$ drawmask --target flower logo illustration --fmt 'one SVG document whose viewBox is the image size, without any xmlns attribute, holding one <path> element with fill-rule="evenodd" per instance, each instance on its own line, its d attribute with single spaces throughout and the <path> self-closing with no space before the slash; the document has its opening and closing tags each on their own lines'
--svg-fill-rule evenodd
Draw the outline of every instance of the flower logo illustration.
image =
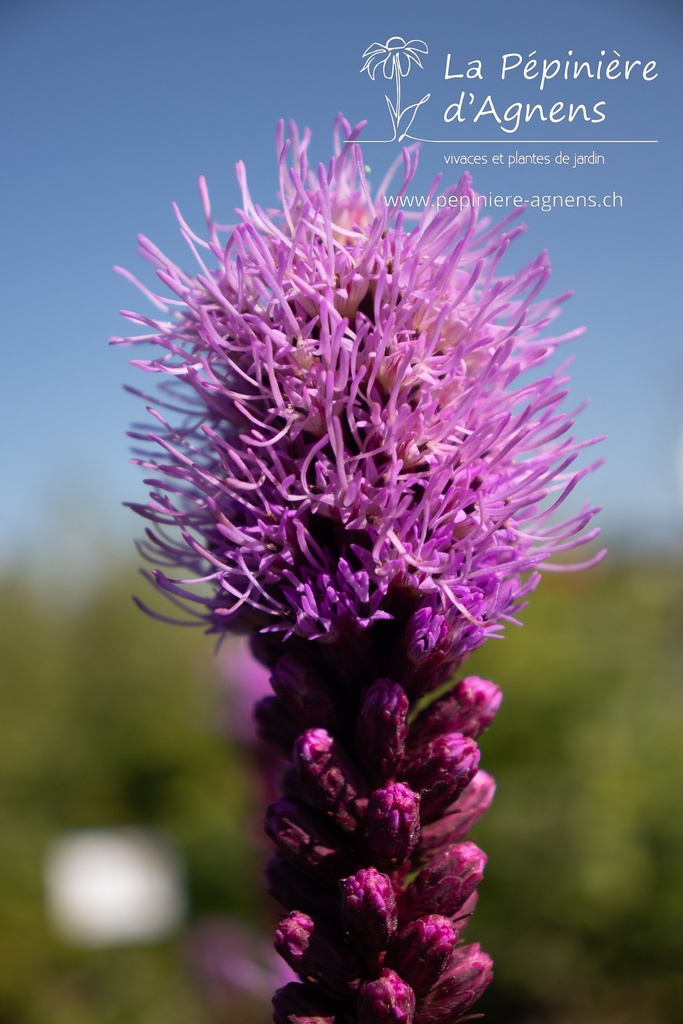
<svg viewBox="0 0 683 1024">
<path fill-rule="evenodd" d="M 373 82 L 378 70 L 382 68 L 384 79 L 395 80 L 396 90 L 395 103 L 385 94 L 392 123 L 393 133 L 392 139 L 386 141 L 404 140 L 407 136 L 419 107 L 429 99 L 431 94 L 427 93 L 420 101 L 401 108 L 401 79 L 408 76 L 413 62 L 423 69 L 420 54 L 428 54 L 428 46 L 423 40 L 415 39 L 406 42 L 401 36 L 392 36 L 384 43 L 374 42 L 362 53 L 365 61 L 360 73 L 367 71 Z"/>
</svg>

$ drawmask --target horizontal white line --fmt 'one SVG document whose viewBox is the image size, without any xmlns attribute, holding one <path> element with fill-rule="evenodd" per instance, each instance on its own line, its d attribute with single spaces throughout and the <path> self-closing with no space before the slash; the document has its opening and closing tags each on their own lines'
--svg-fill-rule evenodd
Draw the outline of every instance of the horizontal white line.
<svg viewBox="0 0 683 1024">
<path fill-rule="evenodd" d="M 491 140 L 475 139 L 424 139 L 408 137 L 408 141 L 453 145 L 466 144 L 514 144 L 518 145 L 529 144 L 541 145 L 572 144 L 589 144 L 597 146 L 609 144 L 657 144 L 660 140 L 578 140 L 574 139 L 542 140 L 500 139 Z M 373 143 L 389 143 L 397 140 L 368 140 L 361 137 L 358 141 L 361 145 Z"/>
</svg>

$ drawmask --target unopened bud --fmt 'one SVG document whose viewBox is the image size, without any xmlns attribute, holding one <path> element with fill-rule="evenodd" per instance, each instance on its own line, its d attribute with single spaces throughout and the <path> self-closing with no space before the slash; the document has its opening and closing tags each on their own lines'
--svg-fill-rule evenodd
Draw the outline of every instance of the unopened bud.
<svg viewBox="0 0 683 1024">
<path fill-rule="evenodd" d="M 386 679 L 379 679 L 371 686 L 365 695 L 358 719 L 355 738 L 355 749 L 359 760 L 375 779 L 383 781 L 394 775 L 403 758 L 407 732 L 408 698 L 401 685 Z"/>
<path fill-rule="evenodd" d="M 348 944 L 341 939 L 336 931 L 322 924 L 303 912 L 295 911 L 280 921 L 275 933 L 275 949 L 300 977 L 315 980 L 328 992 L 342 996 L 348 995 L 358 984 L 358 980 L 362 972 L 362 964 Z"/>
<path fill-rule="evenodd" d="M 496 789 L 494 779 L 485 772 L 480 770 L 454 803 L 447 810 L 446 814 L 432 823 L 424 826 L 421 831 L 420 848 L 420 855 L 429 860 L 436 858 L 460 841 L 469 833 L 474 825 L 490 807 Z"/>
<path fill-rule="evenodd" d="M 357 1024 L 413 1024 L 415 1009 L 415 995 L 411 987 L 391 969 L 384 968 L 376 979 L 361 983 L 358 995 L 356 1017 Z"/>
<path fill-rule="evenodd" d="M 459 733 L 450 733 L 431 740 L 421 747 L 406 773 L 407 780 L 413 789 L 421 794 L 421 819 L 423 823 L 431 822 L 442 813 L 445 808 L 455 800 L 468 784 L 476 772 L 479 762 L 479 751 L 475 742 Z"/>
<path fill-rule="evenodd" d="M 421 742 L 444 733 L 458 732 L 476 739 L 489 726 L 500 706 L 502 699 L 502 692 L 494 683 L 476 676 L 470 676 L 460 681 L 455 689 L 435 701 L 417 716 L 411 728 L 410 736 L 411 742 Z"/>
<path fill-rule="evenodd" d="M 312 802 L 347 832 L 355 831 L 364 815 L 368 800 L 363 794 L 363 781 L 359 771 L 338 741 L 324 729 L 316 728 L 308 730 L 297 738 L 294 748 L 293 761 L 302 782 Z"/>
<path fill-rule="evenodd" d="M 353 849 L 348 845 L 343 833 L 314 811 L 297 801 L 283 798 L 270 805 L 266 811 L 265 830 L 282 853 L 313 874 L 322 883 L 337 884 L 340 877 L 345 877 L 354 871 L 357 866 L 357 860 Z"/>
<path fill-rule="evenodd" d="M 424 868 L 406 891 L 406 907 L 408 916 L 413 918 L 429 914 L 437 914 L 447 917 L 453 917 L 460 909 L 482 880 L 487 857 L 473 842 L 465 842 L 454 847 Z"/>
<path fill-rule="evenodd" d="M 390 878 L 373 867 L 360 869 L 356 874 L 345 879 L 340 883 L 341 895 L 341 922 L 352 943 L 360 947 L 366 955 L 373 956 L 385 950 L 396 932 L 398 918 L 396 900 Z"/>
<path fill-rule="evenodd" d="M 436 915 L 426 915 L 407 924 L 389 946 L 385 964 L 396 970 L 404 980 L 408 982 L 418 996 L 427 995 L 449 965 L 460 932 L 447 917 Z"/>
<path fill-rule="evenodd" d="M 490 982 L 493 974 L 491 960 L 480 948 L 478 943 L 456 949 L 450 964 L 444 976 L 439 983 L 420 1004 L 420 1009 L 415 1018 L 415 1024 L 450 1024 L 457 1019 L 478 1000 Z"/>
<path fill-rule="evenodd" d="M 376 790 L 369 797 L 366 819 L 366 830 L 368 846 L 375 862 L 381 869 L 392 870 L 401 866 L 414 850 L 419 840 L 420 832 L 420 797 L 404 783 L 394 783 L 384 788 Z"/>
</svg>

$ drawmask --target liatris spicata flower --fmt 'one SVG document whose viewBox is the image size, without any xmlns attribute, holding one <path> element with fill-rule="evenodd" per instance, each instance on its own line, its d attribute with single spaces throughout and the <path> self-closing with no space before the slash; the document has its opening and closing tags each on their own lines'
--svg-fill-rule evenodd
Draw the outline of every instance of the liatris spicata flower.
<svg viewBox="0 0 683 1024">
<path fill-rule="evenodd" d="M 132 435 L 146 443 L 139 462 L 150 471 L 151 502 L 134 508 L 153 523 L 142 550 L 160 566 L 151 575 L 158 588 L 212 632 L 251 632 L 254 653 L 270 669 L 273 694 L 259 701 L 254 713 L 260 734 L 285 758 L 280 797 L 266 811 L 266 830 L 277 849 L 267 868 L 268 887 L 286 912 L 276 932 L 276 948 L 301 979 L 275 993 L 275 1022 L 448 1024 L 461 1018 L 491 980 L 491 962 L 476 944 L 461 945 L 486 857 L 465 835 L 490 804 L 495 784 L 479 767 L 478 737 L 496 714 L 501 695 L 495 685 L 471 675 L 433 699 L 470 652 L 512 619 L 539 580 L 537 568 L 552 555 L 593 538 L 591 508 L 553 525 L 552 514 L 589 468 L 571 469 L 582 445 L 569 434 L 573 420 L 561 410 L 567 380 L 564 366 L 534 381 L 533 374 L 568 336 L 552 337 L 546 333 L 560 302 L 537 299 L 550 271 L 545 254 L 511 276 L 498 276 L 501 259 L 520 230 L 511 215 L 496 226 L 479 225 L 476 198 L 467 175 L 410 225 L 382 198 L 371 198 L 355 134 L 340 118 L 335 156 L 327 169 L 308 170 L 306 136 L 278 137 L 281 209 L 267 213 L 251 201 L 242 165 L 237 165 L 245 204 L 234 229 L 216 225 L 201 181 L 209 238 L 204 242 L 179 218 L 183 234 L 199 263 L 198 276 L 185 275 L 144 238 L 140 247 L 176 298 L 150 297 L 168 313 L 166 321 L 125 314 L 152 329 L 138 341 L 157 346 L 160 356 L 136 364 L 161 378 L 160 401 L 148 409 L 156 424 Z M 416 157 L 405 152 L 403 192 L 412 178 Z"/>
</svg>

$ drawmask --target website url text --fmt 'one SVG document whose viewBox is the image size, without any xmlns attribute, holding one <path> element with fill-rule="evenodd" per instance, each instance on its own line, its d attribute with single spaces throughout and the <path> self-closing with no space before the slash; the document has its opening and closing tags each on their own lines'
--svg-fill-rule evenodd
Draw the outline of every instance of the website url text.
<svg viewBox="0 0 683 1024">
<path fill-rule="evenodd" d="M 517 208 L 524 206 L 546 212 L 559 208 L 571 209 L 616 208 L 623 208 L 623 197 L 615 192 L 603 196 L 579 194 L 532 195 L 526 198 L 520 195 L 506 194 L 447 195 L 413 195 L 385 196 L 384 200 L 387 207 L 399 210 L 445 209 L 488 208 L 502 209 Z"/>
</svg>

